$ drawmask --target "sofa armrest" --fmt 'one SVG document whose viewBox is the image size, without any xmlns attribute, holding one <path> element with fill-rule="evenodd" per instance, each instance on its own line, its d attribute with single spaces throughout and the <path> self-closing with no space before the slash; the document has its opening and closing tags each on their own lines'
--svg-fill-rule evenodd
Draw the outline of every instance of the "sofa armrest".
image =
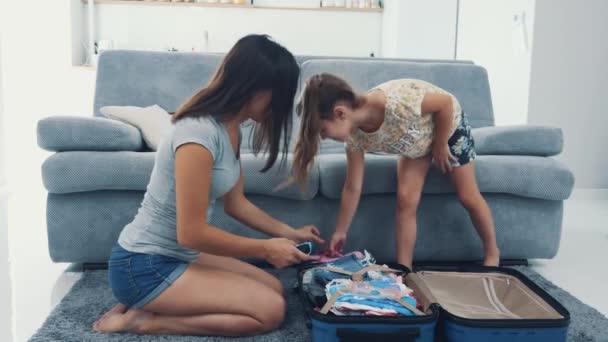
<svg viewBox="0 0 608 342">
<path fill-rule="evenodd" d="M 518 125 L 514 126 L 500 126 L 476 128 L 472 129 L 472 134 L 475 141 L 475 148 L 478 155 L 519 155 L 542 156 L 553 156 L 561 153 L 563 146 L 563 134 L 561 128 L 543 126 L 523 125 Z"/>
<path fill-rule="evenodd" d="M 67 151 L 141 151 L 144 147 L 143 139 L 139 130 L 135 127 L 116 120 L 93 117 L 59 116 L 54 116 L 41 119 L 37 125 L 37 137 L 38 145 L 45 150 L 58 152 Z"/>
</svg>

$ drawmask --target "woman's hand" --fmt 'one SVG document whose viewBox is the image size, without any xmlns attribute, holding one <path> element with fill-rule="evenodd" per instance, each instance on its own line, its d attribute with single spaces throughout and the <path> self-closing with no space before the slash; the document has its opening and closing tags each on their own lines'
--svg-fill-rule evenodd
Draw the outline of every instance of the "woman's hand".
<svg viewBox="0 0 608 342">
<path fill-rule="evenodd" d="M 263 241 L 263 259 L 264 259 L 275 267 L 281 269 L 289 266 L 293 264 L 300 263 L 305 261 L 316 260 L 320 257 L 316 256 L 310 256 L 302 252 L 296 248 L 296 244 L 294 241 L 284 238 L 275 238 Z"/>
<path fill-rule="evenodd" d="M 454 162 L 458 162 L 458 159 L 454 156 L 452 154 L 448 145 L 446 144 L 439 144 L 433 148 L 432 152 L 433 162 L 442 172 L 444 174 L 452 171 L 452 166 L 450 160 Z"/>
<path fill-rule="evenodd" d="M 295 229 L 292 228 L 286 237 L 298 243 L 306 242 L 307 241 L 311 241 L 318 244 L 322 244 L 325 242 L 320 236 L 319 230 L 315 226 L 311 225 L 308 225 Z"/>
</svg>

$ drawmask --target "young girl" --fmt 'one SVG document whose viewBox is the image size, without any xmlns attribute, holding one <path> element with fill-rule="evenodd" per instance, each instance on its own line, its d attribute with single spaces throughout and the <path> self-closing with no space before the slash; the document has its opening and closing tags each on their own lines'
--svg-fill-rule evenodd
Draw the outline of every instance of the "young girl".
<svg viewBox="0 0 608 342">
<path fill-rule="evenodd" d="M 400 155 L 397 165 L 398 186 L 397 193 L 396 233 L 397 257 L 399 263 L 411 267 L 416 237 L 416 213 L 426 175 L 431 162 L 450 177 L 460 201 L 468 211 L 483 243 L 485 255 L 484 264 L 494 266 L 499 264 L 499 250 L 497 246 L 492 215 L 489 207 L 481 195 L 476 182 L 473 161 L 475 157 L 474 144 L 469 125 L 457 99 L 445 90 L 422 80 L 408 79 L 393 80 L 377 86 L 365 94 L 356 94 L 345 81 L 331 74 L 318 74 L 309 79 L 297 109 L 298 113 L 302 118 L 298 141 L 295 148 L 294 179 L 303 184 L 319 146 L 320 139 L 329 138 L 346 143 L 347 171 L 336 228 L 329 244 L 329 251 L 332 255 L 342 251 L 350 225 L 358 204 L 362 187 L 364 167 L 364 152 L 371 152 Z M 373 175 L 381 178 L 385 175 Z"/>
<path fill-rule="evenodd" d="M 274 164 L 282 147 L 284 157 L 287 150 L 293 102 L 300 68 L 289 51 L 263 35 L 252 35 L 240 39 L 227 55 L 210 83 L 199 91 L 173 115 L 174 128 L 163 140 L 156 154 L 154 169 L 141 206 L 133 221 L 123 229 L 109 260 L 109 282 L 114 295 L 120 303 L 93 325 L 94 330 L 101 332 L 129 332 L 141 334 L 216 335 L 231 336 L 253 335 L 267 332 L 279 326 L 286 314 L 281 282 L 267 273 L 235 257 L 259 257 L 280 268 L 299 262 L 314 259 L 295 248 L 296 242 L 310 241 L 322 242 L 315 227 L 309 226 L 296 229 L 271 217 L 251 203 L 243 194 L 243 179 L 239 155 L 239 126 L 248 118 L 257 122 L 253 149 L 269 152 L 265 171 Z M 237 236 L 209 223 L 215 199 L 223 197 L 224 211 L 244 224 L 276 238 L 270 239 L 254 239 Z"/>
</svg>

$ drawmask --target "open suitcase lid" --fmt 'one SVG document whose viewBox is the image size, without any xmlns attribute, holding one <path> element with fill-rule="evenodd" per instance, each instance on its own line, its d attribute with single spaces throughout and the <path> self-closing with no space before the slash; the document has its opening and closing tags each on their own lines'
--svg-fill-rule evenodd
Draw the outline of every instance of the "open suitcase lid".
<svg viewBox="0 0 608 342">
<path fill-rule="evenodd" d="M 569 312 L 559 303 L 543 290 L 518 271 L 512 269 L 499 267 L 469 266 L 471 267 L 428 267 L 416 268 L 413 272 L 409 271 L 404 278 L 404 282 L 417 293 L 417 297 L 422 303 L 425 311 L 433 305 L 437 305 L 447 314 L 449 318 L 463 324 L 477 327 L 484 326 L 498 327 L 502 326 L 517 327 L 547 327 L 568 326 L 570 319 Z"/>
</svg>

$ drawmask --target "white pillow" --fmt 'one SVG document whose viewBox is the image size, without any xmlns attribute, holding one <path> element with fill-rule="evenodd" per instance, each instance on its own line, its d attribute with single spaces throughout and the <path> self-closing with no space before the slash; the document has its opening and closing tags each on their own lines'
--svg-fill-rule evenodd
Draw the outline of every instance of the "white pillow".
<svg viewBox="0 0 608 342">
<path fill-rule="evenodd" d="M 171 128 L 171 115 L 164 109 L 157 105 L 147 107 L 125 106 L 108 106 L 100 108 L 100 113 L 109 118 L 118 120 L 137 127 L 141 132 L 145 142 L 150 149 L 156 151 L 164 134 L 166 134 Z"/>
</svg>

